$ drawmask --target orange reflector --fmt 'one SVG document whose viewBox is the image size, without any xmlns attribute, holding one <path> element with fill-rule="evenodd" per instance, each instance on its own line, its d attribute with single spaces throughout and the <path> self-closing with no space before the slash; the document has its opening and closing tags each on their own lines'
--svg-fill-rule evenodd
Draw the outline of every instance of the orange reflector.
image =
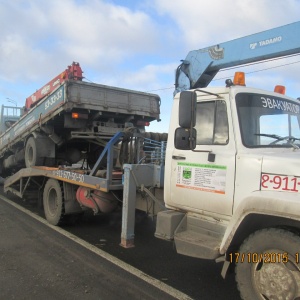
<svg viewBox="0 0 300 300">
<path fill-rule="evenodd" d="M 72 118 L 75 119 L 83 119 L 87 120 L 89 116 L 88 114 L 77 112 L 72 112 Z"/>
<path fill-rule="evenodd" d="M 245 86 L 245 73 L 243 72 L 235 72 L 234 79 L 233 81 L 234 85 L 240 85 Z"/>
<path fill-rule="evenodd" d="M 274 89 L 274 92 L 279 93 L 285 95 L 286 88 L 285 87 L 285 86 L 280 85 L 276 85 Z"/>
</svg>

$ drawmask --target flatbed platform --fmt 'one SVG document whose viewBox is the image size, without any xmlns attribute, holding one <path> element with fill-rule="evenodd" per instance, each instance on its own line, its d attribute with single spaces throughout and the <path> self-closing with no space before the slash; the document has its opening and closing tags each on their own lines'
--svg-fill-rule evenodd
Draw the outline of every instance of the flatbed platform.
<svg viewBox="0 0 300 300">
<path fill-rule="evenodd" d="M 37 167 L 31 167 L 22 169 L 13 175 L 7 178 L 4 183 L 4 190 L 5 192 L 9 191 L 18 196 L 22 197 L 30 182 L 38 183 L 35 179 L 36 177 L 51 178 L 61 181 L 88 188 L 95 190 L 99 190 L 104 192 L 108 192 L 110 190 L 119 190 L 123 189 L 121 177 L 121 173 L 116 172 L 114 178 L 119 177 L 119 179 L 113 179 L 111 184 L 109 184 L 106 178 L 91 176 L 83 170 L 67 168 L 38 167 Z"/>
</svg>

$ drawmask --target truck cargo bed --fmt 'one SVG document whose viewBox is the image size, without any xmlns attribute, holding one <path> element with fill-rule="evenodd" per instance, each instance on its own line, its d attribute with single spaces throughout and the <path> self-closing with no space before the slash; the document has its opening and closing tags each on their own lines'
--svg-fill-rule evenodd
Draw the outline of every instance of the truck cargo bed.
<svg viewBox="0 0 300 300">
<path fill-rule="evenodd" d="M 78 81 L 68 80 L 49 95 L 48 95 L 24 115 L 0 136 L 0 158 L 3 157 L 6 151 L 12 149 L 16 144 L 24 141 L 31 132 L 38 131 L 43 126 L 49 126 L 62 135 L 66 139 L 73 135 L 70 131 L 79 131 L 83 133 L 88 131 L 91 137 L 93 131 L 100 132 L 102 127 L 108 130 L 112 128 L 111 134 L 113 135 L 116 130 L 122 130 L 126 122 L 132 122 L 135 127 L 141 122 L 149 122 L 153 120 L 159 120 L 160 108 L 160 99 L 157 95 L 103 85 Z M 80 117 L 77 119 L 73 119 L 73 111 Z M 100 121 L 96 125 L 92 122 Z M 92 126 L 98 126 L 95 130 Z"/>
</svg>

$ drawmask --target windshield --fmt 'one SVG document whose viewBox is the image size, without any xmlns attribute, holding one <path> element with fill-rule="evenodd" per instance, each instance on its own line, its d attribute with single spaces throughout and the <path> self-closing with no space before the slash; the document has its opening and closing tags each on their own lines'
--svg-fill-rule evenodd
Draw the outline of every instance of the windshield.
<svg viewBox="0 0 300 300">
<path fill-rule="evenodd" d="M 295 102 L 279 97 L 272 97 L 269 95 L 245 93 L 240 93 L 236 95 L 236 101 L 239 121 L 240 125 L 243 144 L 247 147 L 297 147 L 296 144 L 300 145 L 300 105 Z"/>
</svg>

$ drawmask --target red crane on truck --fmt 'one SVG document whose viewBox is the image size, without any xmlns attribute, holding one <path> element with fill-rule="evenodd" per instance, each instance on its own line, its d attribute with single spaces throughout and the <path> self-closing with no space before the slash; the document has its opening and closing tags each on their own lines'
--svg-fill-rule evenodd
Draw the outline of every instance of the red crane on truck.
<svg viewBox="0 0 300 300">
<path fill-rule="evenodd" d="M 78 62 L 73 62 L 67 69 L 55 77 L 44 86 L 38 90 L 30 96 L 26 98 L 25 109 L 27 111 L 34 106 L 42 99 L 46 96 L 53 92 L 55 89 L 68 79 L 70 79 L 82 81 L 83 77 L 83 75 L 82 77 L 83 72 Z"/>
</svg>

